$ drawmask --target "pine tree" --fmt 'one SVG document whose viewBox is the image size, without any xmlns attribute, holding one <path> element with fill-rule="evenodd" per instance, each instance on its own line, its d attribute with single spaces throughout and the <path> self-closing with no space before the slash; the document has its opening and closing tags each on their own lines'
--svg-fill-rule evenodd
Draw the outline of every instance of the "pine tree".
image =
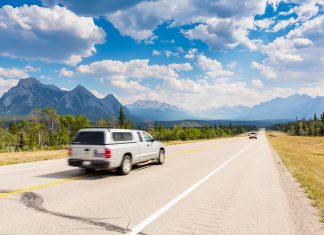
<svg viewBox="0 0 324 235">
<path fill-rule="evenodd" d="M 314 113 L 313 121 L 314 120 L 316 123 L 318 119 L 316 113 Z"/>
<path fill-rule="evenodd" d="M 124 112 L 123 107 L 120 107 L 119 115 L 118 119 L 118 123 L 119 127 L 124 128 L 125 126 L 125 116 Z"/>
</svg>

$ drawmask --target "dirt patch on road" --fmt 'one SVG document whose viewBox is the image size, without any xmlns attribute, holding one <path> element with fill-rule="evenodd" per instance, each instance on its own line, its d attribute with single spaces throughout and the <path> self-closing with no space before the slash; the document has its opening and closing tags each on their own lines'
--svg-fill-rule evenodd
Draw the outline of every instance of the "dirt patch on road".
<svg viewBox="0 0 324 235">
<path fill-rule="evenodd" d="M 43 213 L 45 213 L 56 216 L 69 219 L 75 220 L 92 225 L 100 227 L 108 231 L 111 231 L 119 233 L 124 234 L 131 231 L 130 229 L 114 225 L 110 223 L 102 222 L 101 222 L 97 220 L 110 219 L 112 218 L 89 218 L 77 216 L 70 215 L 62 213 L 51 211 L 43 207 L 43 205 L 44 199 L 38 194 L 31 192 L 26 192 L 21 195 L 20 201 L 27 207 Z"/>
</svg>

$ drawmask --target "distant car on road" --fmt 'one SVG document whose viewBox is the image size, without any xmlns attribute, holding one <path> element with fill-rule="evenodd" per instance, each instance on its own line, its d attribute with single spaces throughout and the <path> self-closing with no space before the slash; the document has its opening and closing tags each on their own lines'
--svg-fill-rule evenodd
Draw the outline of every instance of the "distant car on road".
<svg viewBox="0 0 324 235">
<path fill-rule="evenodd" d="M 71 144 L 68 151 L 69 154 L 68 165 L 83 168 L 89 171 L 97 169 L 117 169 L 120 174 L 127 175 L 131 170 L 133 165 L 139 163 L 146 162 L 153 159 L 158 164 L 163 164 L 165 160 L 165 147 L 161 142 L 157 141 L 147 132 L 139 130 L 116 129 L 102 128 L 88 128 L 80 130 Z"/>
<path fill-rule="evenodd" d="M 250 134 L 249 132 L 249 139 L 257 139 L 257 134 L 255 132 L 251 132 Z"/>
</svg>

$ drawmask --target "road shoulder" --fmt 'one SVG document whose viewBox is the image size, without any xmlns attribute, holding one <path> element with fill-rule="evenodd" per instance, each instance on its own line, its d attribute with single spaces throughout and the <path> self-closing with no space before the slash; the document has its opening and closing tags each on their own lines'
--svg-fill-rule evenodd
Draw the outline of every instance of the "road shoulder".
<svg viewBox="0 0 324 235">
<path fill-rule="evenodd" d="M 297 234 L 324 234 L 324 225 L 320 221 L 320 210 L 313 206 L 314 202 L 310 199 L 308 197 L 298 181 L 296 180 L 285 166 L 282 161 L 282 160 L 269 141 L 268 142 L 269 148 L 271 149 L 274 162 L 278 171 L 283 188 L 285 190 L 287 197 L 288 205 L 292 214 L 292 217 L 297 228 Z"/>
</svg>

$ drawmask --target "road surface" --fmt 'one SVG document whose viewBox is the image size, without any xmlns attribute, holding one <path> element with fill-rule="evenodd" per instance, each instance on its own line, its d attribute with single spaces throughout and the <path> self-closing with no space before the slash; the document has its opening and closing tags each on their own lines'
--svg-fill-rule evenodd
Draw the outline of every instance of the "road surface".
<svg viewBox="0 0 324 235">
<path fill-rule="evenodd" d="M 303 218 L 297 218 L 299 212 L 291 204 L 290 195 L 282 181 L 273 152 L 264 136 L 264 132 L 260 132 L 258 140 L 250 140 L 246 137 L 230 138 L 171 146 L 167 146 L 167 160 L 163 166 L 151 164 L 138 166 L 127 176 L 119 176 L 112 172 L 101 171 L 88 175 L 84 172 L 66 165 L 66 159 L 55 160 L 0 167 L 0 234 L 166 234 L 306 234 L 315 234 L 322 230 L 314 230 L 314 225 L 308 225 Z"/>
</svg>

